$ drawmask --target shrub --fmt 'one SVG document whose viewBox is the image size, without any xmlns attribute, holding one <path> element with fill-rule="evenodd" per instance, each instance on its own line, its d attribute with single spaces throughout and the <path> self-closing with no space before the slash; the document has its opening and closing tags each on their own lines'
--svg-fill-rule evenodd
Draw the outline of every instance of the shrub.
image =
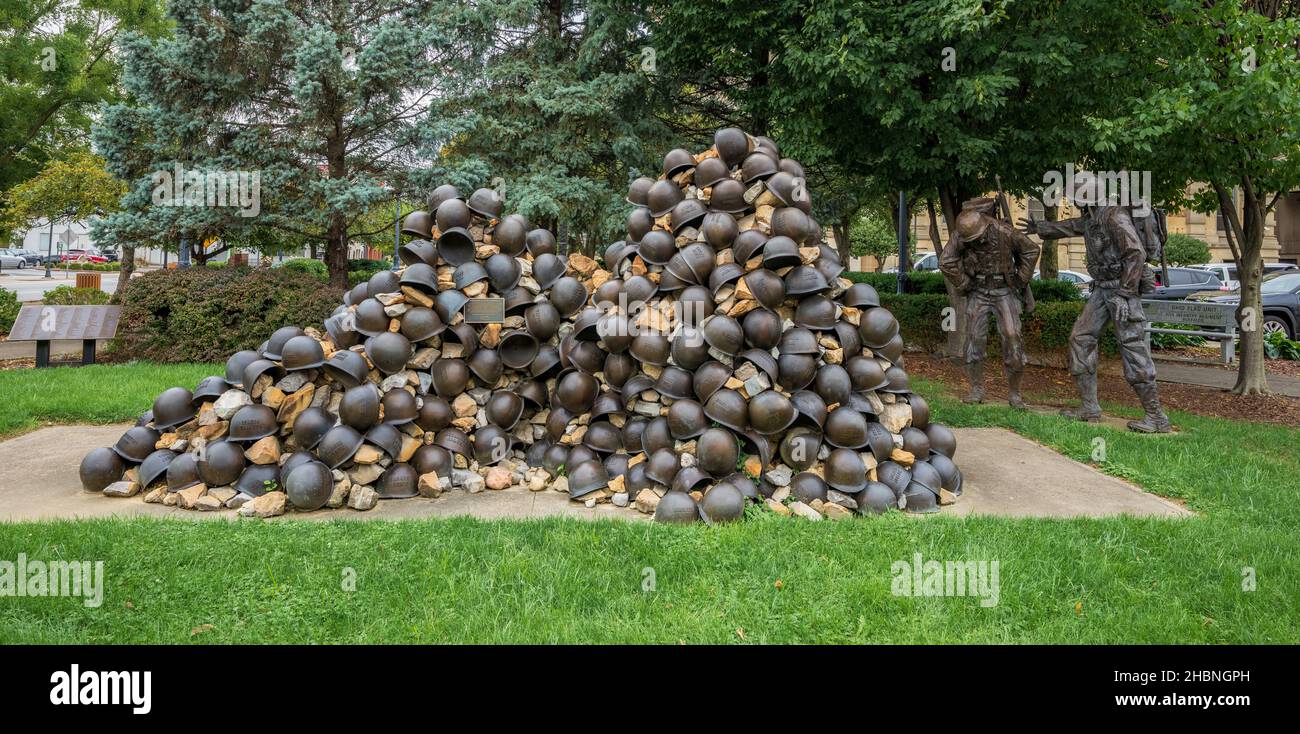
<svg viewBox="0 0 1300 734">
<path fill-rule="evenodd" d="M 81 288 L 65 285 L 60 285 L 46 292 L 42 302 L 47 305 L 100 305 L 107 304 L 111 298 L 110 294 L 96 288 Z"/>
<path fill-rule="evenodd" d="M 1180 233 L 1172 233 L 1168 237 L 1164 247 L 1165 257 L 1169 265 L 1179 265 L 1183 266 L 1205 264 L 1211 262 L 1211 252 L 1209 244 L 1202 240 Z"/>
<path fill-rule="evenodd" d="M 297 258 L 284 261 L 275 266 L 282 269 L 307 273 L 322 281 L 328 281 L 328 269 L 325 263 L 319 260 L 308 258 Z"/>
<path fill-rule="evenodd" d="M 21 304 L 17 298 L 16 292 L 5 289 L 0 289 L 0 332 L 7 335 L 12 328 L 18 314 L 21 308 Z"/>
<path fill-rule="evenodd" d="M 118 338 L 112 348 L 117 357 L 168 362 L 223 361 L 240 349 L 254 349 L 276 329 L 284 325 L 317 326 L 341 303 L 342 292 L 326 286 L 310 274 L 279 268 L 224 267 L 151 271 L 130 281 L 125 290 Z"/>
<path fill-rule="evenodd" d="M 1267 356 L 1272 359 L 1282 359 L 1292 361 L 1300 361 L 1300 341 L 1295 341 L 1288 338 L 1280 330 L 1267 335 L 1264 346 Z"/>
<path fill-rule="evenodd" d="M 385 270 L 390 267 L 391 262 L 387 260 L 359 259 L 348 259 L 348 272 L 359 271 L 367 273 L 367 278 L 380 270 Z"/>
<path fill-rule="evenodd" d="M 1081 301 L 1082 297 L 1077 287 L 1065 281 L 1053 280 L 1033 280 L 1030 287 L 1037 302 L 1063 301 Z M 934 272 L 916 272 L 907 274 L 906 294 L 935 294 L 946 295 L 946 288 L 942 274 Z M 843 276 L 854 282 L 869 283 L 881 293 L 895 293 L 897 278 L 896 274 L 846 271 Z"/>
</svg>

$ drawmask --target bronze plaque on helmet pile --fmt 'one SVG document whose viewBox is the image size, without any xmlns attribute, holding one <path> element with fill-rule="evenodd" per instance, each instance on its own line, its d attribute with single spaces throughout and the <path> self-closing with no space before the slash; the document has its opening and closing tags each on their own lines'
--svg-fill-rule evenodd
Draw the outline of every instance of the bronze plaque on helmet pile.
<svg viewBox="0 0 1300 734">
<path fill-rule="evenodd" d="M 504 322 L 505 314 L 505 299 L 498 297 L 471 298 L 464 307 L 465 322 L 472 324 L 499 324 Z"/>
</svg>

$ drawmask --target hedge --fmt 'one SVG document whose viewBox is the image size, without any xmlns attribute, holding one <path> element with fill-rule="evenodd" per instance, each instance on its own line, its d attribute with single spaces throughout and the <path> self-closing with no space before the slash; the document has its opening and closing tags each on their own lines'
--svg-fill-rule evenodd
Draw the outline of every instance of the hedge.
<svg viewBox="0 0 1300 734">
<path fill-rule="evenodd" d="M 1037 302 L 1055 301 L 1082 301 L 1082 296 L 1078 288 L 1069 282 L 1054 280 L 1033 280 L 1030 287 Z M 942 274 L 935 272 L 908 272 L 905 286 L 907 294 L 947 294 Z M 897 274 L 854 271 L 846 271 L 843 276 L 853 282 L 869 283 L 881 293 L 895 293 L 897 285 Z"/>
<path fill-rule="evenodd" d="M 44 305 L 101 305 L 109 303 L 111 295 L 98 288 L 82 288 L 66 285 L 60 285 L 46 292 L 43 298 Z"/>
<path fill-rule="evenodd" d="M 118 337 L 113 344 L 113 357 L 170 362 L 222 361 L 238 350 L 255 348 L 277 328 L 287 325 L 319 326 L 341 302 L 342 292 L 324 285 L 312 275 L 284 268 L 256 269 L 241 267 L 195 268 L 152 271 L 129 281 L 125 291 Z"/>
<path fill-rule="evenodd" d="M 16 292 L 5 289 L 0 289 L 0 333 L 7 335 L 10 331 L 21 308 L 22 304 L 18 301 Z"/>
<path fill-rule="evenodd" d="M 325 263 L 319 260 L 308 258 L 294 258 L 278 263 L 275 267 L 281 268 L 287 270 L 307 273 L 322 281 L 328 281 L 328 269 Z"/>
</svg>

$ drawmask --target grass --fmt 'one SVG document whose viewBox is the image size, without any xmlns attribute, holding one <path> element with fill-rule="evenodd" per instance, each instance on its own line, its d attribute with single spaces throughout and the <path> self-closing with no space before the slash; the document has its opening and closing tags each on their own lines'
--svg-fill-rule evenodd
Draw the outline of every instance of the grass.
<svg viewBox="0 0 1300 734">
<path fill-rule="evenodd" d="M 1300 640 L 1300 558 L 1295 476 L 1300 472 L 1300 430 L 1176 414 L 1180 435 L 1151 437 L 988 405 L 971 407 L 939 395 L 940 385 L 920 383 L 939 419 L 958 426 L 1006 426 L 1080 460 L 1089 461 L 1098 435 L 1107 441 L 1103 470 L 1183 500 L 1200 515 L 1184 520 L 1122 518 L 1067 520 L 890 516 L 816 524 L 762 513 L 739 525 L 713 528 L 567 520 L 483 521 L 468 518 L 390 522 L 200 522 L 141 519 L 19 523 L 0 527 L 0 559 L 105 560 L 105 603 L 95 610 L 69 598 L 5 598 L 0 601 L 0 642 L 53 643 L 428 642 L 719 643 L 1293 643 Z M 1001 586 L 998 606 L 985 609 L 973 598 L 902 597 L 891 594 L 890 565 L 917 552 L 928 560 L 998 560 Z M 1242 591 L 1246 567 L 1252 568 L 1257 590 Z M 97 397 L 86 402 L 93 415 L 109 416 Z"/>
</svg>

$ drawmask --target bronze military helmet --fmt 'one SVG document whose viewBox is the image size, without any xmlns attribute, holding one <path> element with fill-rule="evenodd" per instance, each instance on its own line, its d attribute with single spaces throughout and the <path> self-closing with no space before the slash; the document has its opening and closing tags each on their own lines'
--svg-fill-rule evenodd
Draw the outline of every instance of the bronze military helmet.
<svg viewBox="0 0 1300 734">
<path fill-rule="evenodd" d="M 430 214 L 426 211 L 420 210 L 414 210 L 405 216 L 402 222 L 401 231 L 403 234 L 423 238 L 427 238 L 431 236 L 432 221 Z"/>
<path fill-rule="evenodd" d="M 675 524 L 690 524 L 696 522 L 699 518 L 699 509 L 696 502 L 689 494 L 679 491 L 671 491 L 666 493 L 660 501 L 655 510 L 654 519 L 659 522 Z"/>
<path fill-rule="evenodd" d="M 707 158 L 696 165 L 692 183 L 697 187 L 701 189 L 709 188 L 718 182 L 729 177 L 730 173 L 726 164 L 719 158 Z"/>
<path fill-rule="evenodd" d="M 714 295 L 716 297 L 725 286 L 735 283 L 744 275 L 744 271 L 740 264 L 732 263 L 726 263 L 716 267 L 710 276 L 708 286 Z"/>
<path fill-rule="evenodd" d="M 827 497 L 827 482 L 817 475 L 810 472 L 802 472 L 793 477 L 790 484 L 792 496 L 798 500 L 806 503 L 810 503 L 816 500 L 825 501 Z M 833 466 L 832 461 L 828 460 L 826 467 L 826 472 L 828 476 L 832 474 Z"/>
<path fill-rule="evenodd" d="M 292 425 L 292 434 L 298 446 L 305 450 L 311 450 L 316 446 L 324 435 L 334 424 L 334 419 L 323 409 L 319 407 L 308 407 L 295 418 Z"/>
<path fill-rule="evenodd" d="M 687 370 L 695 370 L 710 360 L 709 347 L 700 330 L 690 326 L 683 325 L 674 337 L 671 344 L 671 357 L 677 365 Z"/>
<path fill-rule="evenodd" d="M 811 390 L 800 390 L 792 394 L 791 401 L 794 405 L 796 410 L 795 424 L 810 427 L 820 432 L 827 414 L 827 405 L 821 397 Z"/>
<path fill-rule="evenodd" d="M 542 289 L 549 289 L 568 271 L 566 262 L 553 253 L 547 253 L 537 257 L 533 263 L 532 271 L 533 276 Z"/>
<path fill-rule="evenodd" d="M 231 417 L 227 434 L 228 440 L 237 442 L 254 441 L 272 435 L 278 431 L 279 427 L 276 420 L 276 413 L 267 406 L 258 404 L 250 404 L 242 407 Z"/>
<path fill-rule="evenodd" d="M 727 355 L 734 355 L 740 352 L 744 343 L 744 335 L 742 327 L 735 319 L 724 315 L 714 315 L 705 321 L 702 326 L 703 337 L 709 346 Z"/>
<path fill-rule="evenodd" d="M 854 283 L 839 298 L 844 305 L 857 308 L 872 308 L 880 306 L 879 295 L 874 287 L 866 283 Z"/>
<path fill-rule="evenodd" d="M 903 441 L 902 448 L 905 451 L 914 455 L 918 460 L 926 458 L 929 455 L 931 446 L 929 438 L 925 431 L 910 426 L 902 429 L 900 435 Z"/>
<path fill-rule="evenodd" d="M 381 402 L 383 410 L 383 422 L 392 425 L 402 425 L 414 421 L 418 414 L 416 397 L 405 389 L 395 388 L 385 393 Z"/>
<path fill-rule="evenodd" d="M 735 390 L 723 387 L 714 391 L 704 405 L 704 412 L 707 417 L 735 431 L 745 431 L 749 429 L 750 422 L 749 407 L 747 402 L 741 394 Z"/>
<path fill-rule="evenodd" d="M 340 350 L 331 355 L 323 366 L 325 372 L 346 389 L 354 387 L 366 381 L 369 369 L 364 357 L 359 353 L 347 350 Z"/>
<path fill-rule="evenodd" d="M 826 364 L 819 368 L 815 376 L 813 389 L 824 399 L 827 404 L 847 403 L 852 390 L 851 377 L 845 368 L 837 364 Z"/>
<path fill-rule="evenodd" d="M 226 362 L 225 377 L 226 382 L 237 387 L 243 387 L 243 374 L 246 367 L 259 358 L 256 352 L 252 350 L 242 350 L 232 355 Z"/>
<path fill-rule="evenodd" d="M 418 495 L 418 475 L 413 467 L 407 463 L 395 463 L 384 472 L 376 486 L 377 493 L 380 499 L 398 499 L 414 497 Z"/>
<path fill-rule="evenodd" d="M 506 430 L 496 425 L 486 425 L 475 431 L 473 439 L 474 456 L 480 466 L 489 466 L 500 462 L 509 456 L 514 444 L 514 440 Z"/>
<path fill-rule="evenodd" d="M 665 178 L 672 178 L 678 174 L 695 167 L 695 162 L 694 157 L 689 151 L 682 148 L 675 148 L 666 154 L 663 161 L 663 173 Z"/>
<path fill-rule="evenodd" d="M 654 179 L 646 176 L 642 176 L 633 180 L 630 185 L 625 201 L 638 207 L 645 207 L 647 203 L 646 199 L 649 190 L 654 183 Z"/>
<path fill-rule="evenodd" d="M 894 447 L 893 434 L 881 424 L 870 421 L 867 425 L 867 441 L 871 452 L 880 463 L 890 459 Z"/>
<path fill-rule="evenodd" d="M 781 439 L 778 450 L 783 462 L 793 468 L 800 471 L 809 469 L 816 463 L 822 442 L 822 437 L 820 433 L 812 429 L 804 427 L 798 427 L 786 432 Z"/>
<path fill-rule="evenodd" d="M 493 229 L 492 236 L 492 243 L 500 248 L 502 254 L 509 256 L 515 256 L 521 254 L 525 248 L 525 241 L 528 224 L 526 219 L 519 215 L 513 214 L 501 220 Z"/>
<path fill-rule="evenodd" d="M 676 242 L 672 234 L 664 230 L 652 230 L 643 237 L 638 247 L 638 252 L 645 262 L 656 265 L 667 265 L 677 250 Z"/>
<path fill-rule="evenodd" d="M 412 342 L 421 342 L 441 334 L 446 328 L 440 317 L 430 308 L 416 306 L 401 316 L 400 333 Z"/>
<path fill-rule="evenodd" d="M 576 370 L 570 370 L 562 375 L 556 383 L 555 392 L 555 398 L 559 405 L 577 415 L 587 412 L 592 406 L 599 391 L 599 385 L 595 378 L 589 374 Z"/>
<path fill-rule="evenodd" d="M 434 216 L 439 230 L 443 232 L 453 229 L 469 227 L 471 219 L 471 211 L 464 200 L 457 198 L 453 198 L 442 201 L 434 212 Z"/>
<path fill-rule="evenodd" d="M 538 339 L 526 330 L 517 329 L 508 331 L 501 335 L 498 350 L 501 361 L 507 367 L 514 369 L 522 369 L 529 366 L 538 355 L 540 347 Z"/>
<path fill-rule="evenodd" d="M 389 327 L 391 319 L 385 311 L 382 303 L 374 298 L 368 298 L 357 305 L 354 315 L 355 331 L 367 336 L 375 336 L 386 331 Z"/>
<path fill-rule="evenodd" d="M 701 405 L 693 399 L 681 399 L 673 402 L 669 409 L 667 417 L 670 431 L 674 439 L 685 440 L 699 436 L 709 424 Z"/>
<path fill-rule="evenodd" d="M 782 352 L 777 360 L 778 368 L 778 383 L 789 392 L 802 390 L 812 384 L 817 368 L 817 356 L 810 354 L 789 354 Z"/>
<path fill-rule="evenodd" d="M 591 422 L 583 436 L 583 445 L 602 455 L 611 454 L 623 448 L 621 430 L 608 421 L 600 420 Z"/>
<path fill-rule="evenodd" d="M 911 481 L 911 473 L 893 460 L 879 463 L 876 469 L 877 476 L 880 481 L 893 489 L 896 495 L 902 495 Z"/>
<path fill-rule="evenodd" d="M 912 426 L 922 429 L 927 429 L 930 421 L 930 410 L 928 404 L 921 396 L 914 394 L 910 394 L 908 400 L 910 406 L 912 411 Z M 932 435 L 931 440 L 933 445 L 934 439 Z"/>
<path fill-rule="evenodd" d="M 290 503 L 297 509 L 307 511 L 315 510 L 325 506 L 331 495 L 333 487 L 332 471 L 323 463 L 316 461 L 309 461 L 286 473 L 284 482 L 286 495 Z"/>
<path fill-rule="evenodd" d="M 176 492 L 196 485 L 202 482 L 194 455 L 186 453 L 178 456 L 169 464 L 166 474 L 167 487 L 169 492 Z"/>
<path fill-rule="evenodd" d="M 830 288 L 830 284 L 824 275 L 815 268 L 808 265 L 798 265 L 785 275 L 786 294 L 790 297 L 795 297 L 823 293 Z"/>
<path fill-rule="evenodd" d="M 458 359 L 440 358 L 434 364 L 431 370 L 432 381 L 435 392 L 438 396 L 451 400 L 464 391 L 469 383 L 470 375 L 467 365 L 463 360 Z"/>
<path fill-rule="evenodd" d="M 898 498 L 890 487 L 878 481 L 868 481 L 864 489 L 858 495 L 858 513 L 863 514 L 881 514 L 889 510 L 898 508 Z"/>
<path fill-rule="evenodd" d="M 868 347 L 874 350 L 885 346 L 899 332 L 899 325 L 895 317 L 887 310 L 883 308 L 870 308 L 862 314 L 859 324 L 859 334 L 863 343 Z"/>
<path fill-rule="evenodd" d="M 291 371 L 313 369 L 321 366 L 325 361 L 323 349 L 318 341 L 310 336 L 300 335 L 289 339 L 282 348 L 282 358 L 284 369 Z"/>
<path fill-rule="evenodd" d="M 588 293 L 585 286 L 575 278 L 569 276 L 565 276 L 558 279 L 551 289 L 550 301 L 560 314 L 565 317 L 569 317 L 578 312 L 587 301 Z"/>
<path fill-rule="evenodd" d="M 717 130 L 714 137 L 714 147 L 723 163 L 729 168 L 734 167 L 742 163 L 751 150 L 751 142 L 748 135 L 738 128 L 734 127 L 728 127 Z"/>
<path fill-rule="evenodd" d="M 160 434 L 157 430 L 144 426 L 134 426 L 126 431 L 118 440 L 112 449 L 126 462 L 139 463 L 155 450 L 155 446 L 160 439 Z"/>
<path fill-rule="evenodd" d="M 784 281 L 772 271 L 765 268 L 760 268 L 747 273 L 742 280 L 745 285 L 759 303 L 766 308 L 775 309 L 782 305 L 786 295 Z"/>
<path fill-rule="evenodd" d="M 403 371 L 413 352 L 411 342 L 402 334 L 394 332 L 385 332 L 367 340 L 365 347 L 367 355 L 376 368 L 386 375 L 391 375 Z"/>
<path fill-rule="evenodd" d="M 960 471 L 948 456 L 938 453 L 932 453 L 927 461 L 939 473 L 941 480 L 941 487 L 950 491 L 957 495 L 962 494 L 962 476 Z"/>
<path fill-rule="evenodd" d="M 440 257 L 447 263 L 454 266 L 458 266 L 474 259 L 475 247 L 475 241 L 466 228 L 461 226 L 442 230 L 437 244 Z"/>
<path fill-rule="evenodd" d="M 773 310 L 763 309 L 754 309 L 742 317 L 742 328 L 746 343 L 751 347 L 763 350 L 769 350 L 778 346 L 781 335 L 782 320 Z"/>
<path fill-rule="evenodd" d="M 794 240 L 787 236 L 776 236 L 768 239 L 763 249 L 763 261 L 764 267 L 774 270 L 800 265 L 802 261 L 797 244 Z"/>
<path fill-rule="evenodd" d="M 708 211 L 704 204 L 698 199 L 685 199 L 674 205 L 670 213 L 670 220 L 671 230 L 674 235 L 680 234 L 682 230 L 688 227 L 697 227 L 703 220 Z"/>
<path fill-rule="evenodd" d="M 911 392 L 909 378 L 906 372 L 902 368 L 896 367 L 891 367 L 884 371 L 889 383 L 881 389 L 885 392 L 900 394 Z"/>
<path fill-rule="evenodd" d="M 171 387 L 159 394 L 153 404 L 152 408 L 154 427 L 159 430 L 164 430 L 187 422 L 193 418 L 197 412 L 193 404 L 193 395 L 190 390 L 180 387 Z M 257 360 L 249 364 L 255 364 L 259 361 L 263 362 L 267 360 Z M 272 363 L 268 369 L 275 367 Z M 253 387 L 250 381 L 248 388 Z"/>
<path fill-rule="evenodd" d="M 450 184 L 442 184 L 435 188 L 428 198 L 427 207 L 429 211 L 436 211 L 443 201 L 450 199 L 459 199 L 463 200 L 463 196 L 455 186 Z"/>
<path fill-rule="evenodd" d="M 151 487 L 159 478 L 164 476 L 167 468 L 179 453 L 166 449 L 158 449 L 151 452 L 139 466 L 138 471 L 139 484 L 144 489 Z M 239 471 L 243 471 L 244 459 L 242 448 L 232 444 L 233 451 L 238 452 L 239 466 Z M 219 444 L 228 443 L 222 440 L 209 445 L 207 456 L 211 456 L 211 450 Z M 208 483 L 213 487 L 222 486 L 215 483 Z M 238 477 L 238 471 L 233 476 Z"/>
<path fill-rule="evenodd" d="M 652 185 L 647 194 L 647 205 L 652 215 L 657 218 L 667 215 L 677 203 L 683 200 L 684 196 L 680 188 L 670 180 L 659 180 Z"/>
<path fill-rule="evenodd" d="M 741 171 L 745 186 L 751 185 L 758 180 L 764 180 L 773 175 L 778 171 L 777 161 L 765 151 L 755 151 L 747 156 L 743 161 Z"/>
<path fill-rule="evenodd" d="M 738 445 L 736 439 L 729 431 L 719 428 L 708 428 L 698 438 L 696 451 L 699 465 L 704 471 L 715 477 L 723 477 L 735 471 L 738 458 Z"/>
<path fill-rule="evenodd" d="M 568 462 L 575 465 L 568 466 L 570 494 L 571 499 L 576 499 L 608 486 L 609 480 L 608 472 L 600 460 L 588 460 L 580 463 Z"/>
<path fill-rule="evenodd" d="M 485 405 L 485 413 L 488 421 L 506 430 L 513 429 L 523 414 L 524 408 L 524 401 L 517 393 L 507 390 L 499 390 L 492 393 Z"/>
<path fill-rule="evenodd" d="M 735 364 L 738 368 L 742 363 L 747 362 L 762 370 L 772 381 L 777 381 L 779 374 L 779 368 L 777 362 L 770 353 L 761 349 L 748 349 L 735 358 Z"/>
<path fill-rule="evenodd" d="M 642 433 L 642 448 L 648 455 L 660 449 L 672 450 L 676 446 L 666 417 L 660 416 L 650 420 Z"/>
<path fill-rule="evenodd" d="M 420 475 L 435 472 L 440 478 L 445 477 L 450 478 L 453 466 L 453 460 L 450 453 L 442 447 L 430 444 L 420 446 L 411 458 L 411 463 Z"/>
<path fill-rule="evenodd" d="M 715 310 L 716 306 L 711 291 L 706 287 L 699 285 L 693 285 L 681 291 L 677 298 L 680 309 L 680 318 L 686 325 L 695 326 Z"/>
<path fill-rule="evenodd" d="M 774 435 L 786 430 L 793 423 L 796 413 L 794 406 L 786 396 L 777 390 L 765 390 L 750 399 L 749 406 L 750 425 L 754 431 L 764 435 Z"/>
<path fill-rule="evenodd" d="M 536 380 L 525 380 L 515 384 L 513 389 L 521 398 L 524 402 L 526 407 L 536 410 L 540 410 L 549 404 L 549 397 L 543 384 Z"/>
<path fill-rule="evenodd" d="M 868 434 L 867 423 L 863 414 L 847 406 L 841 406 L 829 412 L 824 425 L 826 439 L 832 446 L 850 449 L 860 449 L 868 444 Z"/>
<path fill-rule="evenodd" d="M 837 319 L 837 312 L 835 304 L 824 296 L 820 295 L 810 295 L 800 300 L 794 315 L 794 323 L 801 327 L 821 331 L 833 329 Z"/>
<path fill-rule="evenodd" d="M 347 425 L 339 425 L 330 429 L 321 440 L 317 446 L 316 453 L 325 464 L 331 468 L 337 468 L 351 459 L 363 442 L 363 437 L 356 429 Z"/>
<path fill-rule="evenodd" d="M 629 350 L 633 357 L 643 364 L 662 366 L 667 365 L 671 347 L 669 341 L 665 336 L 655 333 L 643 332 L 633 338 Z"/>
<path fill-rule="evenodd" d="M 815 333 L 805 328 L 797 327 L 784 331 L 781 336 L 778 348 L 782 355 L 792 354 L 817 355 L 820 351 Z"/>
<path fill-rule="evenodd" d="M 745 498 L 734 484 L 718 484 L 707 491 L 699 504 L 699 510 L 710 522 L 721 523 L 736 521 L 743 517 L 745 502 Z"/>
<path fill-rule="evenodd" d="M 693 389 L 695 396 L 702 402 L 706 402 L 712 394 L 724 385 L 731 376 L 731 371 L 727 366 L 715 361 L 709 361 L 696 368 L 693 378 Z"/>
<path fill-rule="evenodd" d="M 738 181 L 728 178 L 716 183 L 712 188 L 710 206 L 713 210 L 739 216 L 750 208 L 744 197 L 746 187 Z"/>
<path fill-rule="evenodd" d="M 548 253 L 554 254 L 556 249 L 557 242 L 554 234 L 548 230 L 543 228 L 536 228 L 528 232 L 526 239 L 526 250 L 535 257 Z"/>
<path fill-rule="evenodd" d="M 379 419 L 379 412 L 382 399 L 377 388 L 373 384 L 364 383 L 346 390 L 339 405 L 339 415 L 341 422 L 359 430 L 365 430 L 377 423 Z"/>
<path fill-rule="evenodd" d="M 479 188 L 474 191 L 467 200 L 467 206 L 472 212 L 488 219 L 500 218 L 504 203 L 497 191 L 489 188 Z"/>
<path fill-rule="evenodd" d="M 626 219 L 626 227 L 630 240 L 634 243 L 639 243 L 646 234 L 651 231 L 654 223 L 654 219 L 649 209 L 642 207 L 637 207 L 630 212 Z"/>
<path fill-rule="evenodd" d="M 503 253 L 496 253 L 488 258 L 484 265 L 492 291 L 499 293 L 504 293 L 514 288 L 520 281 L 522 274 L 522 270 L 518 260 L 511 255 Z"/>
<path fill-rule="evenodd" d="M 694 398 L 693 387 L 693 376 L 692 372 L 677 366 L 670 365 L 665 367 L 656 383 L 655 388 L 660 394 L 675 399 L 690 399 Z"/>
<path fill-rule="evenodd" d="M 126 466 L 119 455 L 109 448 L 96 448 L 86 454 L 79 467 L 79 477 L 82 484 L 83 490 L 90 492 L 100 492 L 109 485 L 120 480 L 126 470 Z"/>
<path fill-rule="evenodd" d="M 929 423 L 925 430 L 929 443 L 929 448 L 933 453 L 945 456 L 950 459 L 955 458 L 956 440 L 954 433 L 947 426 L 937 423 Z M 912 424 L 915 426 L 915 417 Z"/>
</svg>

